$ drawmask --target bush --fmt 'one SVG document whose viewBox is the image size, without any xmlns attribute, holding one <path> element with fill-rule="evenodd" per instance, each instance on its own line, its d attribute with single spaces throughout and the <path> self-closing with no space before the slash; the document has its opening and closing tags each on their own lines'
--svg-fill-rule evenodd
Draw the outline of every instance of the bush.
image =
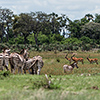
<svg viewBox="0 0 100 100">
<path fill-rule="evenodd" d="M 6 44 L 2 43 L 0 43 L 0 52 L 1 52 L 3 48 L 9 48 Z"/>
<path fill-rule="evenodd" d="M 88 37 L 84 36 L 79 39 L 85 43 L 92 43 L 94 41 Z"/>
<path fill-rule="evenodd" d="M 0 74 L 0 79 L 4 79 L 2 78 L 6 77 L 10 76 L 10 71 L 1 71 Z"/>
<path fill-rule="evenodd" d="M 37 80 L 36 78 L 35 81 L 33 83 L 33 89 L 43 87 L 47 89 L 56 89 L 60 88 L 60 85 L 59 84 L 61 79 L 57 82 L 56 78 L 53 82 L 51 82 L 50 86 L 48 83 L 48 79 L 47 81 L 46 77 L 41 77 L 41 78 Z"/>
<path fill-rule="evenodd" d="M 100 53 L 100 50 L 98 50 L 97 53 Z"/>
<path fill-rule="evenodd" d="M 92 49 L 90 44 L 84 44 L 86 45 L 82 45 L 82 51 L 84 51 L 84 50 L 88 51 Z"/>
</svg>

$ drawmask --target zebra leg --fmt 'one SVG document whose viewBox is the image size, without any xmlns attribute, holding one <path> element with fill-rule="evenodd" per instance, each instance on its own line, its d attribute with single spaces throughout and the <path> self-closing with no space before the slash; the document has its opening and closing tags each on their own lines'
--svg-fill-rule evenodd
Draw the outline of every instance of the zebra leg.
<svg viewBox="0 0 100 100">
<path fill-rule="evenodd" d="M 40 75 L 41 68 L 39 67 L 38 66 L 37 74 Z"/>
<path fill-rule="evenodd" d="M 18 75 L 19 73 L 21 68 L 19 66 L 18 69 Z"/>
<path fill-rule="evenodd" d="M 13 71 L 13 74 L 15 74 L 15 69 L 16 71 L 17 67 L 15 64 Z"/>
<path fill-rule="evenodd" d="M 29 74 L 31 74 L 29 67 L 28 70 Z"/>
<path fill-rule="evenodd" d="M 25 74 L 26 74 L 26 69 L 23 69 Z"/>
<path fill-rule="evenodd" d="M 9 66 L 5 65 L 6 70 L 9 71 L 8 67 Z"/>
<path fill-rule="evenodd" d="M 21 68 L 21 74 L 23 74 L 24 63 Z"/>
</svg>

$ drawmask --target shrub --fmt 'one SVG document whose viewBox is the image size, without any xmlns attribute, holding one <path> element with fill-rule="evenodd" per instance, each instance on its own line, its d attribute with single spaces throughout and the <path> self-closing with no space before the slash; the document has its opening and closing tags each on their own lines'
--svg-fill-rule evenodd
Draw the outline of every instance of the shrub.
<svg viewBox="0 0 100 100">
<path fill-rule="evenodd" d="M 6 77 L 10 76 L 10 71 L 1 71 L 0 74 L 0 79 L 4 79 L 2 78 Z"/>
<path fill-rule="evenodd" d="M 60 85 L 59 84 L 61 79 L 57 82 L 56 78 L 53 82 L 51 82 L 50 86 L 48 83 L 48 79 L 47 81 L 46 77 L 41 77 L 41 78 L 37 80 L 36 78 L 35 81 L 33 83 L 33 89 L 43 87 L 47 89 L 56 89 L 60 88 Z"/>
<path fill-rule="evenodd" d="M 0 43 L 0 50 L 2 50 L 4 48 L 8 48 L 8 46 L 6 44 Z"/>
<path fill-rule="evenodd" d="M 85 43 L 90 43 L 94 41 L 88 37 L 84 36 L 79 39 Z"/>
<path fill-rule="evenodd" d="M 100 53 L 100 50 L 98 50 L 97 53 Z"/>
<path fill-rule="evenodd" d="M 82 51 L 86 50 L 87 51 L 91 50 L 92 49 L 90 45 L 91 44 L 84 44 L 86 45 L 82 45 Z"/>
</svg>

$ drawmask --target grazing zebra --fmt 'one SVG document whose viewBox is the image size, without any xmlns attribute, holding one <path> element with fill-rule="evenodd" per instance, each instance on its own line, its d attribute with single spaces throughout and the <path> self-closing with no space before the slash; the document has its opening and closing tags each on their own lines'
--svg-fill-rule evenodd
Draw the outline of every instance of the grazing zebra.
<svg viewBox="0 0 100 100">
<path fill-rule="evenodd" d="M 26 68 L 30 69 L 28 70 L 32 69 L 32 74 L 36 74 L 40 75 L 41 68 L 42 68 L 44 64 L 41 56 L 36 56 L 32 58 L 30 58 L 30 59 L 26 61 L 26 65 L 27 67 Z"/>
<path fill-rule="evenodd" d="M 0 70 L 2 70 L 3 71 L 5 67 L 7 71 L 8 70 L 10 69 L 8 69 L 9 61 L 10 49 L 4 48 L 2 51 L 4 52 L 0 53 Z"/>
<path fill-rule="evenodd" d="M 27 51 L 29 50 L 25 49 L 24 49 L 22 50 L 21 51 L 18 55 L 18 53 L 11 53 L 10 56 L 9 60 L 11 67 L 11 72 L 15 74 L 15 70 L 18 69 L 18 74 L 21 68 L 21 72 L 23 75 L 23 69 L 27 59 L 28 59 L 28 52 Z"/>
</svg>

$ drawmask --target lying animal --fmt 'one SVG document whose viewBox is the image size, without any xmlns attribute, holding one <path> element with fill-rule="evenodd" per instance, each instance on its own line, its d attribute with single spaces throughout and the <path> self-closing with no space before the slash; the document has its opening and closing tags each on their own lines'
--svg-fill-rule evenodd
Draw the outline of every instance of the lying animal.
<svg viewBox="0 0 100 100">
<path fill-rule="evenodd" d="M 71 71 L 75 68 L 74 67 L 78 68 L 77 64 L 78 63 L 74 62 L 70 65 L 65 65 L 63 66 L 64 72 L 64 73 L 69 72 L 73 72 Z"/>
</svg>

